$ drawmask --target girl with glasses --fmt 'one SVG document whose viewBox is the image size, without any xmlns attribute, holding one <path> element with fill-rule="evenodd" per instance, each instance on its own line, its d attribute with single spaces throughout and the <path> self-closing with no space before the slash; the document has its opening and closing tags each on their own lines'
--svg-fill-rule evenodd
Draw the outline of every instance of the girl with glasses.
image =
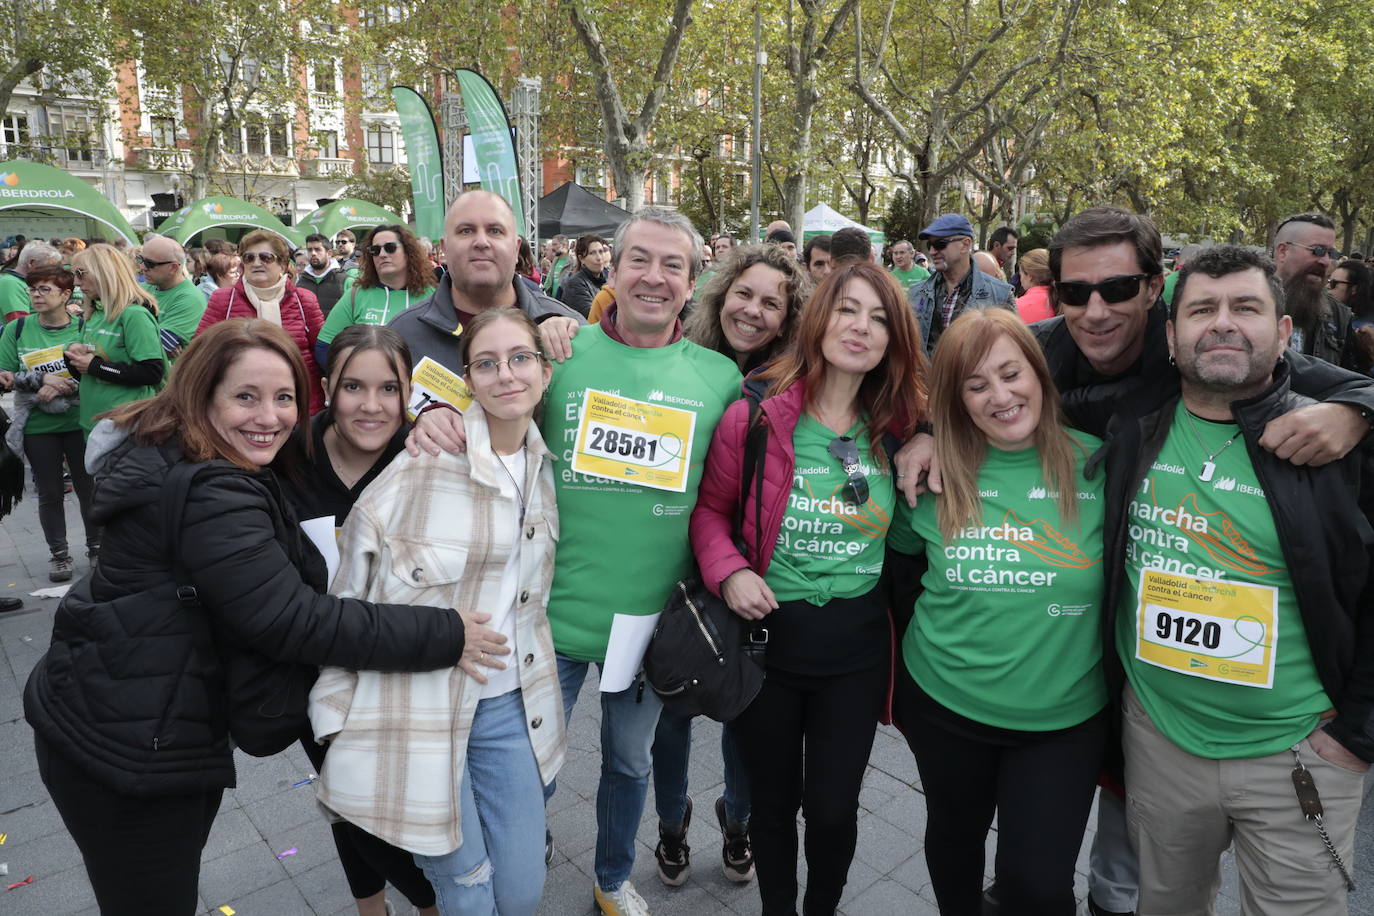
<svg viewBox="0 0 1374 916">
<path fill-rule="evenodd" d="M 752 798 L 751 837 L 764 914 L 796 913 L 798 807 L 806 817 L 807 886 L 803 910 L 807 914 L 833 914 L 841 897 L 857 840 L 858 794 L 889 684 L 891 641 L 886 602 L 877 592 L 887 533 L 896 500 L 885 438 L 909 439 L 924 403 L 925 362 L 914 317 L 892 275 L 870 262 L 846 261 L 822 281 L 803 308 L 792 349 L 753 377 L 766 389 L 762 400 L 747 397 L 728 408 L 714 435 L 691 524 L 692 545 L 706 585 L 720 594 L 734 612 L 768 631 L 767 676 L 759 696 L 733 724 L 745 761 Z M 743 498 L 743 554 L 732 541 L 746 440 L 758 425 L 767 430 L 761 505 L 752 491 Z"/>
<path fill-rule="evenodd" d="M 72 578 L 74 565 L 68 547 L 64 503 L 63 462 L 70 468 L 73 488 L 80 505 L 88 552 L 93 556 L 99 545 L 99 529 L 91 517 L 92 480 L 85 468 L 85 443 L 81 429 L 76 380 L 66 363 L 63 350 L 81 340 L 85 320 L 71 317 L 67 309 L 74 286 L 73 274 L 60 266 L 48 266 L 31 269 L 25 279 L 29 287 L 31 313 L 7 324 L 0 338 L 0 386 L 15 391 L 10 430 L 5 439 L 14 454 L 24 456 L 32 470 L 38 497 L 39 523 L 50 551 L 49 580 L 62 583 Z"/>
<path fill-rule="evenodd" d="M 99 415 L 122 404 L 151 397 L 161 388 L 167 364 L 157 324 L 158 308 L 154 296 L 139 284 L 130 259 L 110 244 L 94 244 L 73 258 L 73 277 L 84 295 L 84 323 L 80 342 L 69 344 L 64 353 L 68 367 L 80 375 L 80 414 L 82 427 L 88 438 Z"/>
<path fill-rule="evenodd" d="M 239 248 L 242 274 L 232 285 L 219 287 L 211 296 L 196 332 L 197 336 L 218 322 L 239 317 L 259 317 L 280 327 L 298 344 L 310 381 L 309 413 L 312 417 L 322 409 L 324 400 L 319 366 L 315 358 L 315 344 L 325 320 L 314 293 L 293 283 L 294 267 L 287 244 L 282 237 L 266 230 L 253 230 L 240 239 Z"/>
<path fill-rule="evenodd" d="M 1102 667 L 1101 607 L 1104 498 L 1101 475 L 1085 480 L 1082 467 L 1101 442 L 1065 428 L 1045 358 L 1027 326 L 1012 312 L 992 309 L 968 311 L 953 322 L 934 351 L 929 408 L 944 479 L 940 495 L 923 497 L 913 511 L 901 499 L 888 542 L 897 552 L 925 557 L 920 582 L 891 571 L 905 597 L 898 607 L 910 621 L 900 639 L 893 714 L 917 760 L 927 807 L 925 855 L 941 914 L 982 913 L 985 841 L 994 813 L 999 821 L 995 882 L 1002 912 L 1070 916 L 1075 912 L 1074 871 L 1105 747 L 1107 692 Z"/>
<path fill-rule="evenodd" d="M 354 324 L 384 325 L 411 306 L 428 298 L 434 291 L 434 270 L 417 237 L 408 227 L 401 225 L 387 225 L 374 228 L 361 245 L 361 273 L 355 273 L 346 281 L 339 299 L 331 310 L 316 344 L 316 356 L 321 365 L 327 362 L 329 347 L 340 331 Z"/>
<path fill-rule="evenodd" d="M 458 344 L 473 402 L 465 412 L 466 453 L 397 457 L 359 498 L 340 535 L 340 568 L 331 589 L 341 595 L 433 600 L 455 607 L 469 633 L 480 632 L 503 644 L 472 661 L 420 676 L 324 669 L 310 697 L 315 737 L 330 744 L 317 784 L 323 806 L 384 841 L 411 852 L 434 887 L 440 913 L 528 916 L 538 908 L 545 877 L 544 786 L 553 781 L 566 752 L 563 710 L 546 607 L 558 530 L 550 452 L 532 421 L 553 371 L 538 353 L 537 330 L 516 308 L 486 310 L 469 323 Z"/>
</svg>

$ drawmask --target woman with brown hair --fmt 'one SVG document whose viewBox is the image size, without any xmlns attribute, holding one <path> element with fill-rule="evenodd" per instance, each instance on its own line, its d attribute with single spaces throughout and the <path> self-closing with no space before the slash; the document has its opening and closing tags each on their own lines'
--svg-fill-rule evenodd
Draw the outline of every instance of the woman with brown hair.
<svg viewBox="0 0 1374 916">
<path fill-rule="evenodd" d="M 586 234 L 577 239 L 574 249 L 577 266 L 563 282 L 558 294 L 559 300 L 585 317 L 588 316 L 593 301 L 608 279 L 611 250 L 608 244 L 600 235 Z"/>
<path fill-rule="evenodd" d="M 281 327 L 297 344 L 310 381 L 308 398 L 309 414 L 313 415 L 323 408 L 323 393 L 320 386 L 321 374 L 314 355 L 314 346 L 325 320 L 314 293 L 293 284 L 294 268 L 287 243 L 281 236 L 266 230 L 254 230 L 243 237 L 238 245 L 243 275 L 230 286 L 221 287 L 212 294 L 196 332 L 197 336 L 216 323 L 238 317 L 259 317 Z"/>
<path fill-rule="evenodd" d="M 968 310 L 940 337 L 931 372 L 930 412 L 944 479 L 941 494 L 924 497 L 913 511 L 901 500 L 888 542 L 895 551 L 924 555 L 927 565 L 904 636 L 896 672 L 894 716 L 919 764 L 927 811 L 925 853 L 940 913 L 958 916 L 982 912 L 985 835 L 995 813 L 999 824 L 995 882 L 1003 912 L 1071 916 L 1075 911 L 1074 868 L 1090 808 L 1107 733 L 1107 693 L 1102 668 L 1101 608 L 1104 501 L 1101 476 L 1085 480 L 1083 466 L 1100 441 L 1065 428 L 1046 360 L 1028 328 L 1008 310 Z"/>
<path fill-rule="evenodd" d="M 885 437 L 909 438 L 924 404 L 925 362 L 914 317 L 891 274 L 870 262 L 845 261 L 819 285 L 803 309 L 793 348 L 755 376 L 767 394 L 731 404 L 715 431 L 691 524 L 691 542 L 705 583 L 739 615 L 768 629 L 767 676 L 759 696 L 733 724 L 748 772 L 753 808 L 750 830 L 764 914 L 795 914 L 797 861 L 796 814 L 800 806 L 806 819 L 807 886 L 804 913 L 833 914 L 843 890 L 857 840 L 858 794 L 889 684 L 891 629 L 886 603 L 877 590 L 888 528 L 897 501 Z M 753 492 L 744 497 L 742 554 L 731 537 L 739 502 L 745 439 L 756 424 L 768 429 L 761 505 Z"/>
<path fill-rule="evenodd" d="M 372 603 L 326 595 L 324 561 L 303 535 L 269 466 L 291 434 L 303 427 L 310 383 L 294 340 L 265 320 L 230 320 L 209 329 L 189 344 L 168 387 L 154 398 L 124 406 L 99 425 L 88 445 L 88 464 L 97 471 L 94 515 L 106 528 L 98 567 L 70 590 L 57 611 L 50 648 L 25 688 L 24 709 L 33 729 L 40 774 L 82 854 L 100 910 L 110 915 L 152 913 L 187 916 L 195 911 L 200 857 L 225 789 L 234 785 L 234 766 L 226 710 L 230 702 L 223 669 L 224 653 L 253 652 L 277 662 L 421 671 L 505 653 L 504 638 L 449 609 Z M 162 488 L 191 475 L 183 498 Z"/>
<path fill-rule="evenodd" d="M 359 247 L 361 272 L 347 280 L 340 298 L 330 312 L 315 346 L 316 358 L 320 365 L 327 363 L 330 344 L 343 328 L 356 324 L 385 325 L 406 309 L 430 296 L 434 291 L 434 272 L 429 259 L 422 250 L 419 240 L 408 227 L 399 224 L 375 227 Z"/>
<path fill-rule="evenodd" d="M 771 361 L 790 344 L 803 306 L 811 290 L 811 282 L 797 261 L 777 245 L 749 245 L 732 250 L 709 276 L 690 314 L 684 321 L 684 335 L 695 343 L 734 358 L 742 371 L 747 373 Z"/>
</svg>

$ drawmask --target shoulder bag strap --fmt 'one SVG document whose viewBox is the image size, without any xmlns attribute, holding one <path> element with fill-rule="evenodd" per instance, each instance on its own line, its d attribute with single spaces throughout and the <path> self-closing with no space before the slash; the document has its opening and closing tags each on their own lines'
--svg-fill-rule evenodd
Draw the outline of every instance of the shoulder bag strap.
<svg viewBox="0 0 1374 916">
<path fill-rule="evenodd" d="M 761 517 L 764 471 L 769 430 L 768 424 L 762 420 L 761 402 L 749 398 L 750 410 L 744 449 L 740 491 L 736 514 L 733 537 L 742 554 L 748 555 L 747 546 L 744 539 L 744 516 L 746 503 L 752 483 L 755 499 L 755 523 L 756 537 L 762 533 Z"/>
</svg>

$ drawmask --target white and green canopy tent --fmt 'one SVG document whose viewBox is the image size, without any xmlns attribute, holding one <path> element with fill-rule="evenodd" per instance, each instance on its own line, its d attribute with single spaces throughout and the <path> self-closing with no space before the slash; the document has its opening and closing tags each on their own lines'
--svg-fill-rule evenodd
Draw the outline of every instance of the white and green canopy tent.
<svg viewBox="0 0 1374 916">
<path fill-rule="evenodd" d="M 358 233 L 359 237 L 365 232 L 381 225 L 405 225 L 405 220 L 393 212 L 367 201 L 346 198 L 333 201 L 307 215 L 297 227 L 303 236 L 319 233 L 333 240 L 336 233 L 344 229 L 364 231 Z"/>
<path fill-rule="evenodd" d="M 134 245 L 140 240 L 126 218 L 100 191 L 81 179 L 56 168 L 28 161 L 0 161 L 0 222 L 1 234 L 21 233 L 34 237 L 65 236 L 90 237 L 108 237 L 112 232 L 122 236 Z"/>
<path fill-rule="evenodd" d="M 881 231 L 861 224 L 844 216 L 829 206 L 821 203 L 804 213 L 802 240 L 804 242 L 819 234 L 832 234 L 840 229 L 853 227 L 863 230 L 875 245 L 881 247 L 886 241 L 886 235 Z"/>
<path fill-rule="evenodd" d="M 303 235 L 296 230 L 286 226 L 268 211 L 247 201 L 225 196 L 215 196 L 199 200 L 177 211 L 157 229 L 159 233 L 185 244 L 193 237 L 209 229 L 228 227 L 268 230 L 284 238 L 294 248 L 303 247 Z"/>
</svg>

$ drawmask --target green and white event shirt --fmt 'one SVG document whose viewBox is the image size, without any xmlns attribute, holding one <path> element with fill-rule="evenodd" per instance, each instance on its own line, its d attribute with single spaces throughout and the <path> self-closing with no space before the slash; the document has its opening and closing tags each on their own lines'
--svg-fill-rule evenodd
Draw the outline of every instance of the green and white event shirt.
<svg viewBox="0 0 1374 916">
<path fill-rule="evenodd" d="M 362 288 L 358 286 L 354 277 L 350 277 L 345 283 L 341 296 L 332 309 L 319 333 L 318 340 L 329 344 L 344 328 L 357 324 L 385 325 L 410 306 L 419 303 L 433 294 L 434 287 L 428 288 L 420 294 L 412 295 L 405 289 L 394 289 L 384 286 Z"/>
<path fill-rule="evenodd" d="M 82 342 L 93 348 L 97 356 L 110 362 L 135 363 L 153 359 L 165 359 L 156 320 L 150 311 L 140 304 L 131 304 L 122 309 L 116 319 L 109 321 L 102 303 L 97 302 L 91 316 L 87 319 L 82 335 Z M 81 377 L 79 389 L 81 424 L 87 435 L 94 426 L 98 415 L 125 403 L 153 396 L 158 390 L 153 385 L 129 386 L 110 383 L 87 373 Z"/>
<path fill-rule="evenodd" d="M 15 334 L 20 324 L 18 319 L 6 325 L 0 337 L 0 369 L 13 372 L 24 370 L 39 371 L 68 378 L 73 377 L 63 355 L 67 346 L 81 340 L 80 322 L 73 317 L 65 327 L 50 329 L 43 326 L 37 315 L 31 314 L 23 319 L 22 334 Z M 68 410 L 59 414 L 46 413 L 36 406 L 29 414 L 24 429 L 25 435 L 33 435 L 68 432 L 80 429 L 80 407 L 74 403 Z"/>
<path fill-rule="evenodd" d="M 937 517 L 938 498 L 923 497 L 913 511 L 900 499 L 889 543 L 902 553 L 925 554 L 929 563 L 911 622 L 902 640 L 902 656 L 914 680 L 934 700 L 963 717 L 994 727 L 1026 731 L 1050 731 L 1078 725 L 1101 710 L 1108 701 L 1102 666 L 1101 605 L 1104 586 L 1102 556 L 1105 506 L 1102 474 L 1089 481 L 1082 477 L 1083 465 L 1101 441 L 1075 432 L 1078 443 L 1076 520 L 1062 518 L 1056 491 L 1047 485 L 1037 449 L 1004 451 L 989 446 L 977 478 L 982 516 L 978 525 L 965 527 L 948 543 L 941 538 Z"/>
</svg>

